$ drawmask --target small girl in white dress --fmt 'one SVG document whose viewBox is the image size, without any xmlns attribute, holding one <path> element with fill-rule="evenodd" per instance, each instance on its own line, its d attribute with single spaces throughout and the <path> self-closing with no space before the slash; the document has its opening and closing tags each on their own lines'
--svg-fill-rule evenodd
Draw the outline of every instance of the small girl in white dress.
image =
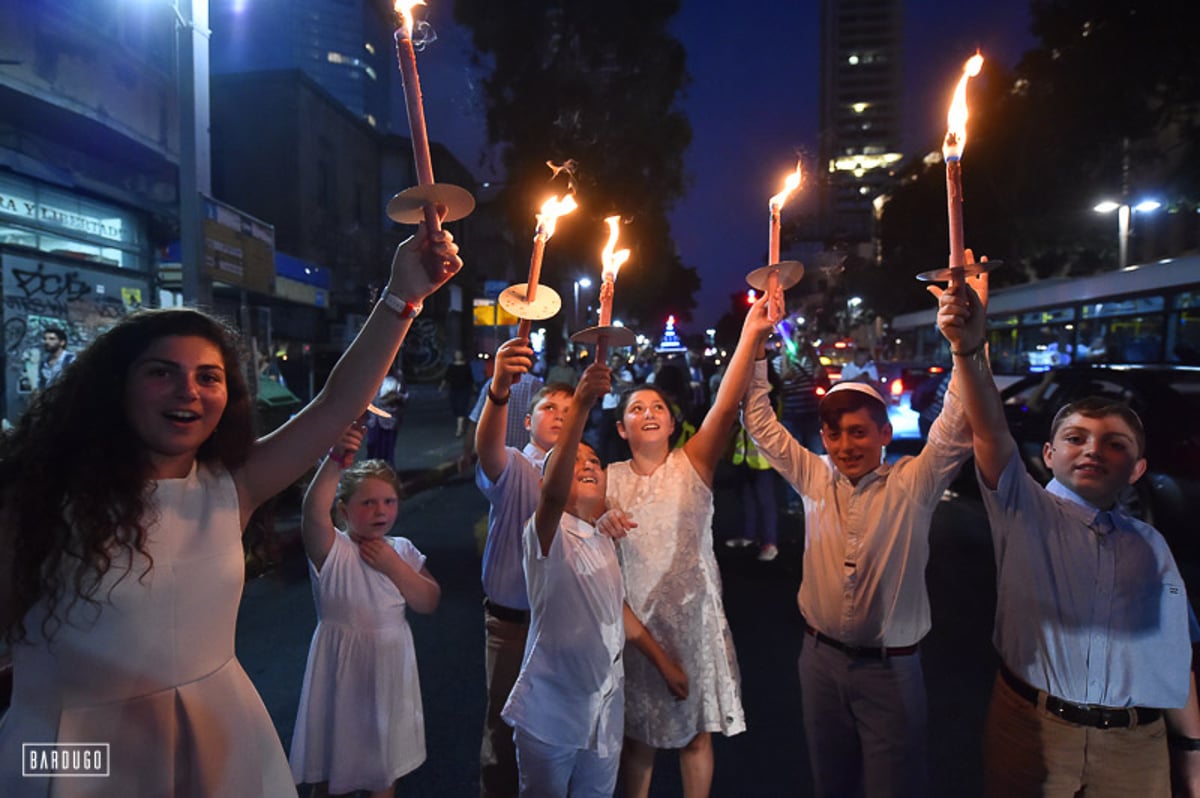
<svg viewBox="0 0 1200 798">
<path fill-rule="evenodd" d="M 349 428 L 319 468 L 304 497 L 302 531 L 319 619 L 310 648 L 289 760 L 296 783 L 314 783 L 313 796 L 368 790 L 374 796 L 392 796 L 396 781 L 425 761 L 423 710 L 411 630 L 405 618 L 406 606 L 420 613 L 433 613 L 440 599 L 440 587 L 425 567 L 425 558 L 407 538 L 386 536 L 396 521 L 400 492 L 395 472 L 380 460 L 366 460 L 342 472 L 342 463 L 351 459 L 362 443 L 363 429 L 357 424 Z M 346 532 L 335 528 L 329 514 L 330 504 L 345 522 Z"/>
</svg>

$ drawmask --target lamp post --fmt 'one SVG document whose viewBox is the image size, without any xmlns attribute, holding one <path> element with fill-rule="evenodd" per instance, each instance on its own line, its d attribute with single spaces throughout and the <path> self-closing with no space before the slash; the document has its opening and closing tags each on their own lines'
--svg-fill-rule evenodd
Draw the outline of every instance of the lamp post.
<svg viewBox="0 0 1200 798">
<path fill-rule="evenodd" d="M 1146 213 L 1153 212 L 1161 207 L 1161 202 L 1153 199 L 1145 199 L 1132 206 L 1126 202 L 1119 203 L 1112 200 L 1105 200 L 1094 206 L 1093 210 L 1099 213 L 1108 213 L 1117 212 L 1118 218 L 1119 254 L 1119 269 L 1129 265 L 1128 256 L 1128 248 L 1131 231 L 1132 212 Z"/>
<path fill-rule="evenodd" d="M 590 288 L 592 283 L 589 277 L 583 277 L 574 281 L 574 306 L 573 317 L 574 325 L 577 329 L 580 327 L 579 308 L 579 304 L 580 288 Z"/>
<path fill-rule="evenodd" d="M 203 279 L 204 245 L 202 214 L 202 196 L 211 194 L 211 175 L 209 79 L 209 0 L 177 0 L 171 4 L 175 12 L 178 60 L 177 69 L 180 133 L 179 189 L 181 289 L 185 303 L 192 306 L 211 306 L 211 282 Z"/>
</svg>

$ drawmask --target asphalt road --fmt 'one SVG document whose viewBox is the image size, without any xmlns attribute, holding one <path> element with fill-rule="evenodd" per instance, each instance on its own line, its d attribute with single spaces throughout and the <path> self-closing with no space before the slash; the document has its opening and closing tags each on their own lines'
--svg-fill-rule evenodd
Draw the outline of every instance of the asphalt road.
<svg viewBox="0 0 1200 798">
<path fill-rule="evenodd" d="M 716 508 L 717 549 L 724 582 L 724 600 L 740 661 L 748 732 L 732 738 L 717 738 L 714 796 L 805 796 L 811 793 L 796 671 L 803 626 L 794 600 L 800 577 L 802 520 L 781 514 L 781 556 L 773 563 L 759 563 L 751 550 L 728 550 L 719 541 L 739 534 L 737 496 L 723 480 L 718 485 Z M 425 764 L 401 781 L 398 793 L 407 796 L 478 796 L 477 757 L 484 702 L 483 634 L 476 526 L 486 515 L 486 503 L 470 481 L 457 479 L 418 494 L 403 504 L 398 528 L 428 556 L 428 567 L 444 588 L 441 606 L 431 617 L 410 614 L 421 677 L 429 757 Z M 935 627 L 921 646 L 930 703 L 932 785 L 937 796 L 980 794 L 980 735 L 996 661 L 989 642 L 994 608 L 994 573 L 986 518 L 977 499 L 944 500 L 935 516 L 928 579 Z M 247 584 L 238 625 L 237 644 L 240 659 L 261 692 L 286 748 L 290 741 L 298 697 L 315 616 L 305 565 L 297 552 L 278 569 Z M 673 796 L 681 793 L 675 756 L 661 753 L 651 795 Z"/>
</svg>

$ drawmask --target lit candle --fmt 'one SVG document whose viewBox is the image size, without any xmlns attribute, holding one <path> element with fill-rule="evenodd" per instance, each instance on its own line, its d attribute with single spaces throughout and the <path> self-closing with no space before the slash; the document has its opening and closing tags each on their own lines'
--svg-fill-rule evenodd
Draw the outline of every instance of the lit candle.
<svg viewBox="0 0 1200 798">
<path fill-rule="evenodd" d="M 424 4 L 424 0 L 394 0 L 399 23 L 394 32 L 398 63 L 404 86 L 405 100 L 418 185 L 430 185 L 434 183 L 434 179 L 420 85 L 412 39 L 413 20 L 411 7 Z M 427 230 L 440 230 L 440 224 L 436 208 L 430 203 L 423 208 Z"/>
<path fill-rule="evenodd" d="M 782 191 L 769 199 L 769 239 L 768 266 L 774 266 L 780 262 L 781 211 L 789 195 L 799 187 L 801 180 L 801 163 L 798 159 L 795 171 L 787 177 Z M 767 275 L 767 294 L 770 298 L 767 317 L 772 321 L 778 321 L 783 315 L 784 303 L 779 280 L 779 269 L 771 268 Z"/>
<path fill-rule="evenodd" d="M 544 202 L 536 217 L 537 223 L 530 262 L 525 301 L 532 302 L 536 297 L 537 289 L 546 243 L 554 234 L 558 218 L 576 209 L 577 204 L 572 195 L 568 194 L 561 198 L 552 197 Z M 532 319 L 522 319 L 519 326 L 518 337 L 528 337 L 531 327 Z"/>
<path fill-rule="evenodd" d="M 609 216 L 604 221 L 609 225 L 610 231 L 608 240 L 602 252 L 602 283 L 599 296 L 600 309 L 599 326 L 606 327 L 611 325 L 613 295 L 615 291 L 615 280 L 620 267 L 630 258 L 630 250 L 626 249 L 614 251 L 619 235 L 619 216 Z"/>
<path fill-rule="evenodd" d="M 978 52 L 963 65 L 963 74 L 957 85 L 947 118 L 948 127 L 943 146 L 943 154 L 946 166 L 947 204 L 949 227 L 949 265 L 951 269 L 951 283 L 956 283 L 961 277 L 961 271 L 965 266 L 964 241 L 962 214 L 962 172 L 961 157 L 965 148 L 968 112 L 965 93 L 969 78 L 979 75 L 984 59 Z"/>
<path fill-rule="evenodd" d="M 799 187 L 801 180 L 801 163 L 798 161 L 794 172 L 786 178 L 783 190 L 779 193 L 771 197 L 768 204 L 770 217 L 769 244 L 768 265 L 779 264 L 780 256 L 781 211 L 789 195 Z"/>
</svg>

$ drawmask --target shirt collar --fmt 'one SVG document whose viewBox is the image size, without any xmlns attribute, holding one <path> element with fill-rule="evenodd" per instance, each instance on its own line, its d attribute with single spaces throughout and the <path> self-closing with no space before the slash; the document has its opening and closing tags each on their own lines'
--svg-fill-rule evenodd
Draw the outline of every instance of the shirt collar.
<svg viewBox="0 0 1200 798">
<path fill-rule="evenodd" d="M 582 519 L 565 511 L 561 517 L 560 524 L 564 530 L 579 538 L 588 538 L 593 537 L 596 533 L 595 527 Z"/>
<path fill-rule="evenodd" d="M 543 450 L 530 440 L 522 450 L 522 454 L 528 458 L 534 465 L 541 466 L 547 456 L 547 452 Z"/>
<path fill-rule="evenodd" d="M 1050 494 L 1066 501 L 1082 521 L 1090 526 L 1095 526 L 1102 515 L 1108 515 L 1113 526 L 1117 529 L 1127 529 L 1131 526 L 1126 520 L 1126 514 L 1119 504 L 1114 504 L 1110 511 L 1105 511 L 1097 507 L 1054 478 L 1047 484 L 1046 489 Z"/>
</svg>

